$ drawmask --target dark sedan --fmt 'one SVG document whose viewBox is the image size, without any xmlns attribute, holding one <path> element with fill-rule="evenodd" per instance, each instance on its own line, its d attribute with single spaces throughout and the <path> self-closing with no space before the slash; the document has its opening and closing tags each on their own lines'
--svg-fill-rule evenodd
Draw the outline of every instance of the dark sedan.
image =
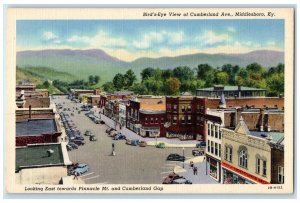
<svg viewBox="0 0 300 203">
<path fill-rule="evenodd" d="M 167 161 L 185 161 L 185 157 L 178 154 L 171 154 L 167 157 Z"/>
</svg>

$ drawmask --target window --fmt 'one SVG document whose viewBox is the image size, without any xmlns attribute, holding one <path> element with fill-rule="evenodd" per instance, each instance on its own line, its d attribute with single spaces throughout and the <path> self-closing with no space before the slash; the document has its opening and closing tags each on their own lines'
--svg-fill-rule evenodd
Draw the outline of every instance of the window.
<svg viewBox="0 0 300 203">
<path fill-rule="evenodd" d="M 185 117 L 183 115 L 181 118 L 181 123 L 184 124 L 185 124 Z"/>
<path fill-rule="evenodd" d="M 148 124 L 148 120 L 149 119 L 145 118 L 145 124 Z"/>
<path fill-rule="evenodd" d="M 177 123 L 177 117 L 175 115 L 173 118 L 173 122 L 176 123 Z"/>
<path fill-rule="evenodd" d="M 158 118 L 156 118 L 155 121 L 156 124 L 158 124 Z"/>
<path fill-rule="evenodd" d="M 261 169 L 260 161 L 260 157 L 257 157 L 256 160 L 256 173 L 259 174 L 260 174 L 260 167 Z"/>
<path fill-rule="evenodd" d="M 208 136 L 212 135 L 211 134 L 211 132 L 210 128 L 211 124 L 209 122 L 208 124 Z"/>
<path fill-rule="evenodd" d="M 226 162 L 227 161 L 232 162 L 232 147 L 227 145 L 225 145 L 225 154 L 224 154 Z"/>
<path fill-rule="evenodd" d="M 266 160 L 263 160 L 263 174 L 261 175 L 266 176 L 267 174 L 267 164 Z"/>
<path fill-rule="evenodd" d="M 279 166 L 278 169 L 278 181 L 280 184 L 284 184 L 284 167 Z"/>
<path fill-rule="evenodd" d="M 221 144 L 219 144 L 219 149 L 218 147 L 219 152 L 217 153 L 219 153 L 219 157 L 221 157 Z"/>
<path fill-rule="evenodd" d="M 198 106 L 195 108 L 197 108 L 197 112 L 201 111 L 200 110 L 200 105 L 196 105 Z"/>
<path fill-rule="evenodd" d="M 177 111 L 177 105 L 174 105 L 173 108 L 174 111 Z"/>
<path fill-rule="evenodd" d="M 208 140 L 207 151 L 208 152 L 210 152 L 210 140 Z"/>
<path fill-rule="evenodd" d="M 191 111 L 191 107 L 192 106 L 188 105 L 188 111 Z"/>
<path fill-rule="evenodd" d="M 188 124 L 191 124 L 191 116 L 189 114 L 188 119 Z"/>
<path fill-rule="evenodd" d="M 182 105 L 182 112 L 185 112 L 185 107 L 186 106 Z"/>
<path fill-rule="evenodd" d="M 247 161 L 248 157 L 247 152 L 245 150 L 241 150 L 239 153 L 239 166 L 245 168 L 247 168 L 247 163 L 248 159 Z"/>
<path fill-rule="evenodd" d="M 197 116 L 196 126 L 197 125 L 201 124 L 200 123 L 200 116 Z"/>
<path fill-rule="evenodd" d="M 215 138 L 218 138 L 218 126 L 215 125 Z"/>
<path fill-rule="evenodd" d="M 210 151 L 213 155 L 214 151 L 214 143 L 215 142 L 211 141 L 211 151 Z"/>
<path fill-rule="evenodd" d="M 219 156 L 218 155 L 218 145 L 219 144 L 215 143 L 215 155 Z"/>
<path fill-rule="evenodd" d="M 153 124 L 153 118 L 151 118 L 151 124 Z"/>
<path fill-rule="evenodd" d="M 167 104 L 167 111 L 171 111 L 171 104 Z"/>
<path fill-rule="evenodd" d="M 164 124 L 164 118 L 161 118 L 161 124 Z"/>
</svg>

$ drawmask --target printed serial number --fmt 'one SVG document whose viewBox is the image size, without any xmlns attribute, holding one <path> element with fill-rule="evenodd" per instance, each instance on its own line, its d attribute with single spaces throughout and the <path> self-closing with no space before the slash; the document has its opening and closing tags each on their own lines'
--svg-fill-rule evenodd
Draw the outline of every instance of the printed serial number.
<svg viewBox="0 0 300 203">
<path fill-rule="evenodd" d="M 283 189 L 283 187 L 281 186 L 268 186 L 268 189 Z"/>
</svg>

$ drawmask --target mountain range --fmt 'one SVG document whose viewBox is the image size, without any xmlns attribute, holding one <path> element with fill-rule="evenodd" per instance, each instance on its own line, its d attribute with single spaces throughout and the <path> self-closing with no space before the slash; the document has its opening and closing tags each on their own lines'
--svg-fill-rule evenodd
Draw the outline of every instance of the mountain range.
<svg viewBox="0 0 300 203">
<path fill-rule="evenodd" d="M 131 68 L 139 78 L 141 70 L 148 67 L 167 69 L 172 69 L 179 66 L 188 66 L 192 68 L 196 67 L 200 64 L 209 64 L 213 67 L 217 68 L 225 64 L 239 65 L 240 67 L 244 67 L 254 62 L 258 63 L 267 68 L 275 66 L 279 63 L 284 63 L 284 52 L 264 50 L 260 50 L 242 54 L 206 54 L 202 53 L 172 57 L 148 58 L 139 58 L 133 61 L 129 62 L 124 61 L 108 54 L 104 51 L 99 49 L 79 50 L 75 50 L 65 49 L 63 50 L 53 49 L 48 50 L 30 51 L 23 51 L 17 52 L 17 66 L 22 68 L 43 67 L 54 69 L 54 71 L 68 73 L 71 77 L 66 77 L 66 81 L 73 79 L 84 79 L 86 80 L 89 75 L 99 75 L 101 79 L 101 84 L 107 81 L 111 81 L 115 74 L 120 73 L 124 73 Z M 54 76 L 50 74 L 48 78 L 55 79 L 57 74 Z"/>
</svg>

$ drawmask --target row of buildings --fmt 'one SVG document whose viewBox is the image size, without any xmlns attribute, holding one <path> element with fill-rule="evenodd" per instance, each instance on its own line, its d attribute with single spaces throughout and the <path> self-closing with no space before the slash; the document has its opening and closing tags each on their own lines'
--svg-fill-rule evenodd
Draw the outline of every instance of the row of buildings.
<svg viewBox="0 0 300 203">
<path fill-rule="evenodd" d="M 36 89 L 35 85 L 26 81 L 24 81 L 16 86 L 16 103 L 15 118 L 16 122 L 15 157 L 15 165 L 16 183 L 21 184 L 58 184 L 64 179 L 68 179 L 67 166 L 72 164 L 67 153 L 64 130 L 62 128 L 61 122 L 55 106 L 51 101 L 48 90 L 41 89 Z"/>
<path fill-rule="evenodd" d="M 100 93 L 100 101 L 97 106 L 100 107 L 102 113 L 116 121 L 120 126 L 124 126 L 143 137 L 156 137 L 177 138 L 181 140 L 201 140 L 206 141 L 206 150 L 207 170 L 212 178 L 221 183 L 259 183 L 263 184 L 284 182 L 284 97 L 265 97 L 265 90 L 245 87 L 228 87 L 216 86 L 214 87 L 197 90 L 197 96 L 168 96 L 164 97 L 147 95 L 137 96 L 130 92 L 125 92 L 113 94 Z"/>
</svg>

